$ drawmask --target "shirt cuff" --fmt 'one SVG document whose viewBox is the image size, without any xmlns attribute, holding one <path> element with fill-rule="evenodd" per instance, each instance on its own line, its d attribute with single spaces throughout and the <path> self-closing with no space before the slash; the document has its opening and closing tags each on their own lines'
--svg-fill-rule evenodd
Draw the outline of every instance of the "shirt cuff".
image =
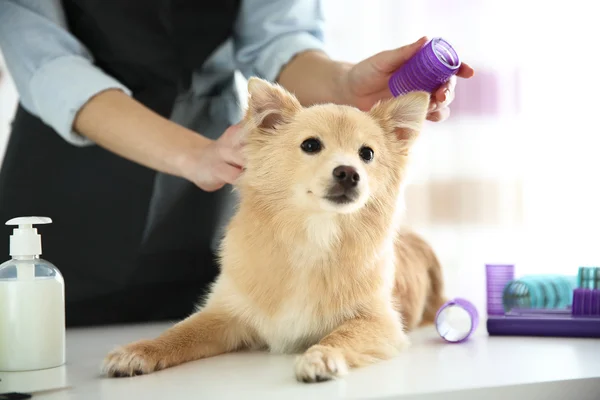
<svg viewBox="0 0 600 400">
<path fill-rule="evenodd" d="M 63 56 L 55 59 L 45 64 L 33 75 L 29 87 L 35 108 L 38 116 L 68 142 L 77 146 L 87 146 L 95 144 L 90 140 L 73 131 L 73 122 L 79 110 L 93 97 L 103 91 L 110 89 L 119 89 L 131 96 L 131 91 L 115 79 L 106 74 L 86 59 L 79 56 Z"/>
<path fill-rule="evenodd" d="M 258 75 L 266 80 L 274 82 L 277 78 L 282 70 L 296 55 L 305 51 L 314 50 L 324 51 L 324 44 L 321 40 L 307 32 L 296 32 L 282 35 L 263 50 L 255 63 L 254 68 Z"/>
</svg>

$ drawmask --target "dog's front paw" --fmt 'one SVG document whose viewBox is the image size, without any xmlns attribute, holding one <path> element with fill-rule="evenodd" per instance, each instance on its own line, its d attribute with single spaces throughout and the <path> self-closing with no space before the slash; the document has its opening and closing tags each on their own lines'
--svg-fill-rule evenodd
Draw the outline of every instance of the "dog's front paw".
<svg viewBox="0 0 600 400">
<path fill-rule="evenodd" d="M 327 346 L 315 345 L 310 348 L 303 354 L 297 358 L 295 365 L 295 372 L 297 380 L 308 383 L 327 381 L 346 374 L 348 370 L 347 363 L 341 350 Z"/>
<path fill-rule="evenodd" d="M 103 362 L 102 371 L 107 375 L 113 377 L 126 377 L 147 374 L 165 368 L 166 365 L 163 352 L 160 345 L 156 342 L 151 340 L 142 340 L 116 349 L 109 353 Z"/>
</svg>

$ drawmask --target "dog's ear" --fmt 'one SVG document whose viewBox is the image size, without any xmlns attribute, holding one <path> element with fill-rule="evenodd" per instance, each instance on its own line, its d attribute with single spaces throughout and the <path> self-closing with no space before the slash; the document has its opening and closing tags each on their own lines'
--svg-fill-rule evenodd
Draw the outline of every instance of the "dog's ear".
<svg viewBox="0 0 600 400">
<path fill-rule="evenodd" d="M 284 124 L 290 121 L 296 112 L 302 108 L 298 100 L 291 94 L 279 85 L 270 83 L 262 79 L 253 77 L 248 80 L 249 101 L 246 119 L 255 126 L 267 130 L 274 129 L 279 125 Z"/>
<path fill-rule="evenodd" d="M 369 113 L 383 128 L 386 132 L 391 133 L 404 144 L 409 147 L 418 136 L 426 117 L 429 105 L 430 97 L 427 92 L 411 92 L 393 99 L 380 102 L 373 106 Z"/>
</svg>

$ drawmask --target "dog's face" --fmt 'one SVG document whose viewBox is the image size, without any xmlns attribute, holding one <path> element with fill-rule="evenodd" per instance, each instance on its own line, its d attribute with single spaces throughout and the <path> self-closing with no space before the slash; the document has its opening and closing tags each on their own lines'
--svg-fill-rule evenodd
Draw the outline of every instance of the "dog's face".
<svg viewBox="0 0 600 400">
<path fill-rule="evenodd" d="M 395 185 L 394 176 L 399 174 L 404 165 L 407 152 L 425 118 L 429 96 L 423 93 L 415 93 L 375 106 L 368 114 L 351 107 L 329 104 L 303 108 L 293 96 L 279 87 L 253 77 L 249 84 L 250 97 L 246 123 L 249 130 L 246 148 L 247 168 L 243 178 L 244 184 L 251 186 L 274 202 L 284 202 L 281 206 L 298 208 L 308 211 L 321 211 L 345 214 L 355 212 L 389 191 L 389 185 Z"/>
</svg>

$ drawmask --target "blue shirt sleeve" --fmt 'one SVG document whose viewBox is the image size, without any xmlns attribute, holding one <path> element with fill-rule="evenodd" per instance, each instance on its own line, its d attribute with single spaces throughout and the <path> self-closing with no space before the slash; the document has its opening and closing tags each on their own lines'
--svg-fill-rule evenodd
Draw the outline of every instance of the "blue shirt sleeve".
<svg viewBox="0 0 600 400">
<path fill-rule="evenodd" d="M 239 16 L 235 27 L 234 42 L 237 67 L 246 78 L 257 76 L 270 81 L 275 81 L 283 67 L 297 54 L 309 50 L 324 50 L 323 31 L 324 20 L 320 0 L 243 0 Z"/>
<path fill-rule="evenodd" d="M 68 30 L 60 0 L 0 0 L 0 45 L 8 68 L 15 82 L 23 107 L 46 123 L 72 144 L 82 146 L 93 143 L 72 130 L 73 121 L 80 108 L 96 94 L 111 88 L 119 89 L 131 96 L 131 91 L 124 85 L 93 65 L 93 55 Z M 271 81 L 275 80 L 284 66 L 298 53 L 308 50 L 323 50 L 323 19 L 320 0 L 243 0 L 239 17 L 236 23 L 234 37 L 236 67 L 247 77 L 258 76 Z"/>
<path fill-rule="evenodd" d="M 75 116 L 81 107 L 96 94 L 111 88 L 119 89 L 130 95 L 129 89 L 94 65 L 92 55 L 68 30 L 63 10 L 59 0 L 0 0 L 0 44 L 7 67 L 16 85 L 22 106 L 50 126 L 70 143 L 80 146 L 90 145 L 92 142 L 73 131 L 72 127 Z"/>
</svg>

